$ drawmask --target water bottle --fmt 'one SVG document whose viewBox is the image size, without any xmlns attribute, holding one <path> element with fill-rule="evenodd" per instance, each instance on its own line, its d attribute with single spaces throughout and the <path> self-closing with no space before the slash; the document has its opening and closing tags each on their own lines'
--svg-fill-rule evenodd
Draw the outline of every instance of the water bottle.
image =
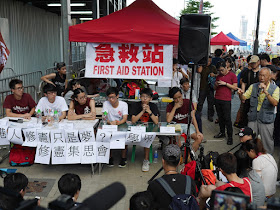
<svg viewBox="0 0 280 210">
<path fill-rule="evenodd" d="M 157 163 L 158 161 L 158 153 L 157 148 L 154 152 L 154 156 L 153 163 Z"/>
<path fill-rule="evenodd" d="M 54 122 L 54 127 L 58 127 L 59 119 L 58 111 L 56 110 L 55 109 L 53 118 Z"/>
<path fill-rule="evenodd" d="M 40 109 L 39 108 L 36 114 L 37 122 L 37 124 L 42 123 L 42 113 Z"/>
<path fill-rule="evenodd" d="M 102 117 L 103 125 L 107 125 L 108 118 L 108 114 L 107 111 L 104 111 Z"/>
</svg>

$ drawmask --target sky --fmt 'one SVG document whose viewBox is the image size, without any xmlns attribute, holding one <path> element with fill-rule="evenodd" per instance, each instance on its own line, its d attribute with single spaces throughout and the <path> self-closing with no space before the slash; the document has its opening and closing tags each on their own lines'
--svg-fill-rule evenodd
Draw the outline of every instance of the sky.
<svg viewBox="0 0 280 210">
<path fill-rule="evenodd" d="M 232 32 L 235 36 L 240 37 L 240 32 L 239 34 L 241 16 L 245 16 L 248 21 L 248 35 L 252 34 L 252 30 L 255 30 L 256 26 L 258 4 L 258 0 L 209 0 L 212 5 L 214 5 L 211 11 L 214 13 L 213 17 L 221 17 L 215 24 L 219 26 L 213 31 L 218 32 L 222 31 L 226 33 Z M 262 0 L 260 22 L 260 31 L 259 35 L 260 41 L 264 41 L 270 25 L 272 21 L 275 21 L 275 41 L 276 43 L 280 42 L 280 0 Z M 180 16 L 180 12 L 184 7 L 184 2 L 187 2 L 189 0 L 153 0 L 159 7 L 172 16 L 177 18 Z M 127 0 L 127 5 L 129 5 L 136 0 Z"/>
</svg>

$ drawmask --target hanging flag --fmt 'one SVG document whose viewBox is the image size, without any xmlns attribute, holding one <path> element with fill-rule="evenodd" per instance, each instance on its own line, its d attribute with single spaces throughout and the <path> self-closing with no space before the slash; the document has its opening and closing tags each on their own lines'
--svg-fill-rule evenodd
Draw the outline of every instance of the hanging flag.
<svg viewBox="0 0 280 210">
<path fill-rule="evenodd" d="M 0 74 L 2 70 L 3 70 L 9 56 L 10 52 L 7 47 L 2 36 L 1 31 L 0 34 Z"/>
<path fill-rule="evenodd" d="M 203 0 L 200 0 L 199 10 L 199 14 L 203 14 Z"/>
</svg>

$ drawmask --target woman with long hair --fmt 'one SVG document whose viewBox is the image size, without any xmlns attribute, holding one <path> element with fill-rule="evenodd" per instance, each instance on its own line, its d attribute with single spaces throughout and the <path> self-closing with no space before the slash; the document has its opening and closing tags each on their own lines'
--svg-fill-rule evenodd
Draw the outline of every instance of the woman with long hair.
<svg viewBox="0 0 280 210">
<path fill-rule="evenodd" d="M 85 120 L 95 120 L 96 117 L 95 102 L 93 99 L 87 97 L 85 93 L 82 89 L 78 88 L 76 90 L 75 88 L 72 98 L 73 99 L 70 103 L 68 114 L 68 120 L 76 120 L 80 119 Z"/>
<path fill-rule="evenodd" d="M 274 195 L 276 191 L 276 185 L 278 169 L 276 162 L 272 155 L 271 155 L 267 153 L 266 152 L 260 139 L 256 138 L 256 139 L 246 141 L 244 147 L 249 157 L 253 160 L 252 164 L 252 168 L 257 172 L 262 179 L 264 184 L 265 190 L 265 194 L 268 198 Z"/>
</svg>

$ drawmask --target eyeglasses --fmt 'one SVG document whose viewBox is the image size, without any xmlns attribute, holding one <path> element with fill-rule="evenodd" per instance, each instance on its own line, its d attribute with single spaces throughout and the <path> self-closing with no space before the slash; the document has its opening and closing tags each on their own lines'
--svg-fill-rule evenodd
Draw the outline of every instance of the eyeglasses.
<svg viewBox="0 0 280 210">
<path fill-rule="evenodd" d="M 23 90 L 24 88 L 22 85 L 21 87 L 15 88 L 13 89 L 18 90 Z"/>
<path fill-rule="evenodd" d="M 80 97 L 77 99 L 82 100 L 83 100 L 87 98 L 86 94 L 85 96 Z"/>
<path fill-rule="evenodd" d="M 140 98 L 145 99 L 150 99 L 152 97 L 148 96 L 140 96 Z"/>
<path fill-rule="evenodd" d="M 117 98 L 117 96 L 110 96 L 106 97 L 108 100 L 113 100 Z"/>
<path fill-rule="evenodd" d="M 48 96 L 49 95 L 57 94 L 57 92 L 47 92 Z"/>
</svg>

